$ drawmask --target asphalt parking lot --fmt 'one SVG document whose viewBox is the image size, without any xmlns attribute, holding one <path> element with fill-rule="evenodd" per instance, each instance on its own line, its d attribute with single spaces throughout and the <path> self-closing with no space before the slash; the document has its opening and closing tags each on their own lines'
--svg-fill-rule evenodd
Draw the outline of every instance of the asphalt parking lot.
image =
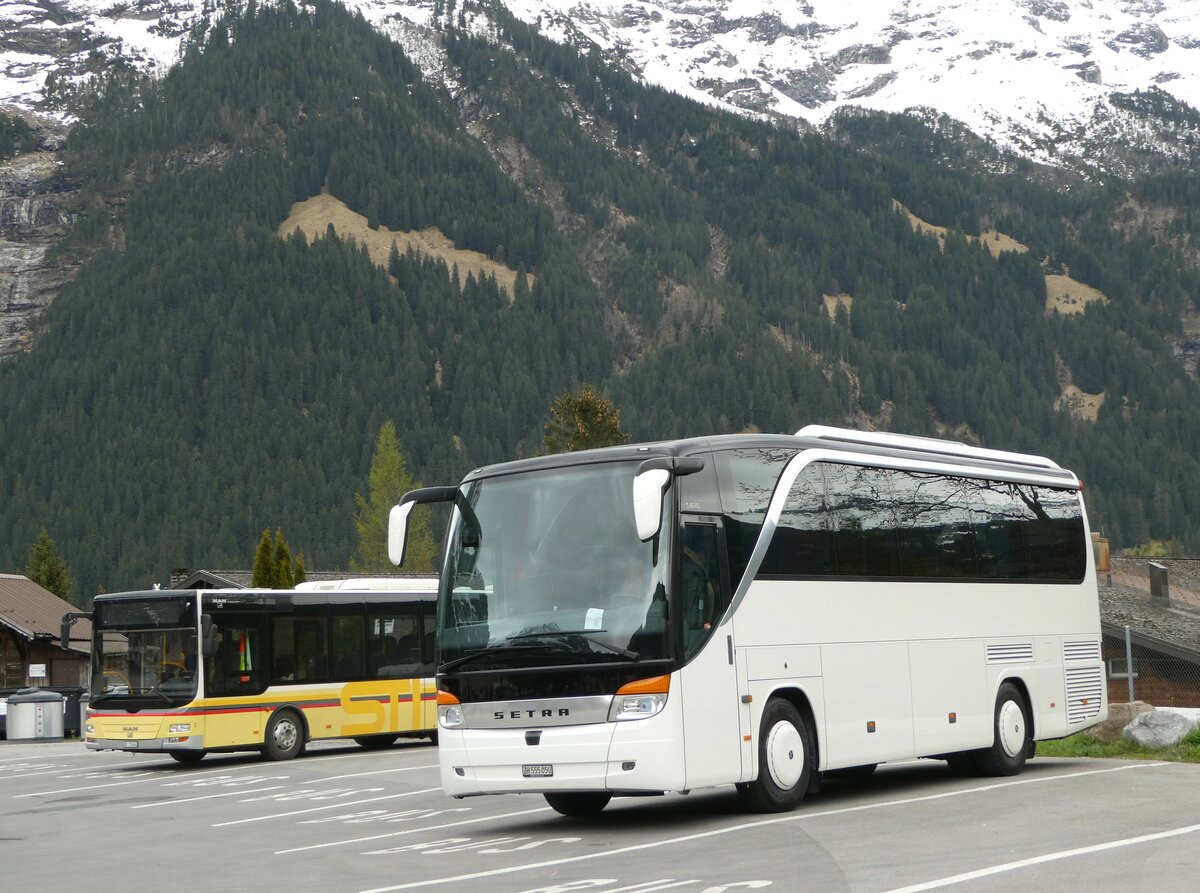
<svg viewBox="0 0 1200 893">
<path fill-rule="evenodd" d="M 1036 758 L 1016 779 L 955 778 L 943 763 L 924 761 L 881 767 L 867 783 L 831 783 L 794 813 L 767 816 L 743 814 L 731 789 L 654 798 L 616 799 L 599 817 L 572 821 L 551 811 L 539 796 L 446 799 L 438 788 L 435 749 L 424 743 L 401 743 L 387 751 L 365 751 L 350 743 L 322 743 L 298 760 L 271 764 L 254 755 L 217 755 L 189 768 L 162 756 L 88 752 L 79 743 L 0 744 L 0 888 L 6 891 L 260 891 L 266 888 L 331 891 L 443 890 L 494 893 L 619 893 L 838 890 L 884 893 L 950 888 L 965 891 L 1190 889 L 1200 874 L 1200 765 Z"/>
</svg>

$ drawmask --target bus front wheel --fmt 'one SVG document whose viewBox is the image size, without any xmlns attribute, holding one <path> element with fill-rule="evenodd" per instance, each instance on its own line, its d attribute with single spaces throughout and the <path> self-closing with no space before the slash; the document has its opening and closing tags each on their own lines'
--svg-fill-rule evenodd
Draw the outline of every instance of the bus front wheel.
<svg viewBox="0 0 1200 893">
<path fill-rule="evenodd" d="M 783 812 L 793 809 L 802 801 L 808 788 L 811 774 L 812 754 L 811 735 L 803 718 L 795 706 L 786 700 L 777 698 L 769 701 L 763 713 L 759 739 L 759 775 L 753 782 L 738 784 L 737 789 L 744 803 L 755 812 Z"/>
<path fill-rule="evenodd" d="M 303 751 L 305 742 L 305 732 L 302 720 L 291 710 L 281 710 L 273 715 L 267 725 L 263 750 L 264 755 L 271 760 L 286 760 L 297 756 Z"/>
<path fill-rule="evenodd" d="M 564 816 L 579 817 L 596 815 L 606 807 L 613 795 L 609 792 L 571 792 L 569 793 L 547 793 L 543 795 L 548 804 L 556 811 Z"/>
<path fill-rule="evenodd" d="M 169 755 L 176 761 L 183 764 L 193 765 L 200 762 L 205 757 L 205 751 L 199 750 L 189 750 L 185 751 L 168 751 Z"/>
<path fill-rule="evenodd" d="M 972 752 L 970 756 L 972 766 L 980 776 L 1010 776 L 1018 774 L 1026 762 L 1032 740 L 1025 700 L 1019 689 L 1012 682 L 1005 682 L 999 688 L 996 699 L 994 717 L 994 738 L 992 747 Z"/>
</svg>

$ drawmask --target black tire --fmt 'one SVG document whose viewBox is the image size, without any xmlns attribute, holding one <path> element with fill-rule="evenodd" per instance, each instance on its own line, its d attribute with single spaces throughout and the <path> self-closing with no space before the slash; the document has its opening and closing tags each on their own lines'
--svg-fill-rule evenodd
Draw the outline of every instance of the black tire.
<svg viewBox="0 0 1200 893">
<path fill-rule="evenodd" d="M 868 779 L 875 771 L 877 764 L 868 764 L 863 765 L 832 770 L 828 770 L 823 773 L 825 779 L 858 782 Z"/>
<path fill-rule="evenodd" d="M 607 806 L 612 797 L 611 792 L 568 792 L 566 793 L 545 793 L 544 797 L 549 805 L 560 814 L 571 817 L 583 817 L 597 815 Z"/>
<path fill-rule="evenodd" d="M 1029 709 L 1019 689 L 1012 682 L 1005 682 L 999 688 L 995 702 L 993 743 L 991 747 L 971 752 L 970 756 L 972 765 L 978 774 L 984 776 L 1012 776 L 1018 774 L 1025 764 L 1032 741 L 1029 722 Z"/>
<path fill-rule="evenodd" d="M 296 712 L 285 709 L 276 712 L 267 724 L 263 750 L 263 754 L 267 759 L 275 761 L 292 759 L 304 751 L 306 731 L 304 724 Z"/>
<path fill-rule="evenodd" d="M 188 751 L 168 751 L 169 755 L 176 761 L 182 764 L 193 765 L 198 763 L 205 757 L 205 751 L 186 750 Z"/>
<path fill-rule="evenodd" d="M 795 808 L 803 799 L 807 791 L 812 773 L 815 754 L 811 735 L 799 711 L 788 701 L 776 698 L 769 701 L 763 713 L 759 738 L 759 776 L 752 782 L 737 785 L 737 789 L 745 805 L 756 812 L 784 812 Z"/>
<path fill-rule="evenodd" d="M 390 747 L 398 740 L 399 735 L 388 735 L 357 736 L 353 740 L 365 749 L 382 749 Z"/>
</svg>

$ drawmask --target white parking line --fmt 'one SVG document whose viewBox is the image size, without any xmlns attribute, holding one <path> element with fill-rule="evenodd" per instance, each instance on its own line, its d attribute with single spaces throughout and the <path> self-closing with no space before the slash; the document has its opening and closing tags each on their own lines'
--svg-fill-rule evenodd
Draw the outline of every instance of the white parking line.
<svg viewBox="0 0 1200 893">
<path fill-rule="evenodd" d="M 339 775 L 314 780 L 307 783 L 317 783 L 335 780 L 381 774 L 427 769 L 438 769 L 438 764 L 423 765 L 394 768 L 389 769 Z"/>
<path fill-rule="evenodd" d="M 29 772 L 22 774 L 0 774 L 0 778 L 9 779 L 21 779 L 45 776 L 48 775 L 55 775 L 61 778 L 72 778 L 87 777 L 76 774 L 62 774 L 65 773 L 76 773 L 79 767 L 66 767 L 64 766 L 45 771 Z M 104 772 L 111 773 L 115 770 L 107 770 L 98 768 L 93 771 L 98 774 Z M 136 770 L 135 774 L 140 775 L 146 775 L 146 770 Z"/>
<path fill-rule="evenodd" d="M 241 765 L 217 765 L 201 768 L 181 769 L 172 761 L 152 764 L 145 769 L 133 770 L 129 780 L 102 784 L 13 795 L 15 799 L 64 794 L 176 777 L 180 772 L 185 773 L 182 777 L 189 779 L 222 771 L 227 772 L 250 769 L 261 771 L 264 765 L 258 761 Z M 422 765 L 402 767 L 358 773 L 345 774 L 313 779 L 307 783 L 315 784 L 338 779 L 416 770 L 437 769 L 437 764 L 422 764 Z M 154 766 L 169 767 L 171 771 L 155 771 Z M 103 768 L 96 768 L 95 772 L 105 772 L 112 771 Z M 308 763 L 301 763 L 296 768 L 308 768 Z M 12 775 L 6 777 L 19 778 L 23 776 Z M 337 759 L 346 757 L 332 757 L 326 759 Z M 80 777 L 67 775 L 61 777 Z M 355 754 L 356 758 L 364 754 Z M 51 772 L 39 774 L 57 774 Z"/>
<path fill-rule="evenodd" d="M 917 884 L 895 889 L 888 893 L 914 893 L 935 889 L 1044 863 L 1148 842 L 1200 831 L 1200 824 L 1165 831 L 1042 855 Z"/>
<path fill-rule="evenodd" d="M 133 805 L 130 809 L 137 809 L 152 808 L 162 806 L 170 806 L 204 800 L 256 793 L 281 789 L 285 785 L 277 785 L 262 788 L 248 789 L 241 789 L 224 793 L 177 799 L 155 803 Z"/>
<path fill-rule="evenodd" d="M 289 817 L 328 809 L 339 808 L 386 800 L 402 798 L 441 790 L 440 786 L 432 788 L 425 789 L 349 802 L 341 801 L 337 803 L 328 805 L 278 814 L 235 820 L 213 824 L 212 827 L 223 827 Z"/>
<path fill-rule="evenodd" d="M 50 759 L 67 759 L 92 756 L 94 752 L 90 751 L 84 751 L 72 753 L 56 753 L 49 757 L 42 757 L 43 761 Z M 19 761 L 28 761 L 34 758 L 27 755 L 0 758 L 0 763 Z M 15 749 L 21 745 L 9 744 L 6 748 L 11 747 Z"/>
<path fill-rule="evenodd" d="M 20 794 L 14 795 L 14 799 L 20 799 L 33 797 L 50 796 L 60 794 L 95 790 L 106 788 L 158 781 L 162 781 L 165 776 L 155 774 L 153 778 L 140 777 L 134 780 L 125 781 L 55 790 Z"/>
<path fill-rule="evenodd" d="M 418 881 L 368 890 L 361 893 L 390 893 L 394 891 L 453 884 L 466 881 L 621 855 L 632 852 L 663 847 L 715 837 L 731 833 L 758 829 L 769 826 L 867 811 L 882 808 L 908 805 L 991 791 L 1028 784 L 1035 784 L 1086 776 L 1171 765 L 1167 763 L 1138 763 L 1103 769 L 995 783 L 933 794 L 809 813 L 798 813 L 767 819 L 758 820 L 697 833 L 579 855 L 482 871 L 473 873 Z"/>
<path fill-rule="evenodd" d="M 415 833 L 433 831 L 456 827 L 488 821 L 505 819 L 537 813 L 550 811 L 551 807 L 539 807 L 537 808 L 498 815 L 485 816 L 436 826 L 426 826 L 353 839 L 328 842 L 307 846 L 276 851 L 275 855 L 280 855 L 337 846 L 362 843 Z"/>
</svg>

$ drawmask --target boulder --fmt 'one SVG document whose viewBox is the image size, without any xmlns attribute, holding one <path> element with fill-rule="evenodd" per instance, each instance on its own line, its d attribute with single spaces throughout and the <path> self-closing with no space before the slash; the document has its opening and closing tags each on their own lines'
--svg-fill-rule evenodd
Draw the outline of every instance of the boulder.
<svg viewBox="0 0 1200 893">
<path fill-rule="evenodd" d="M 1121 740 L 1123 731 L 1136 716 L 1154 711 L 1156 707 L 1139 700 L 1129 703 L 1108 703 L 1108 718 L 1099 724 L 1086 730 L 1084 734 L 1095 740 L 1107 743 L 1114 743 Z"/>
<path fill-rule="evenodd" d="M 1146 748 L 1156 749 L 1175 745 L 1196 727 L 1196 722 L 1178 713 L 1156 710 L 1135 717 L 1123 731 L 1124 737 Z"/>
</svg>

